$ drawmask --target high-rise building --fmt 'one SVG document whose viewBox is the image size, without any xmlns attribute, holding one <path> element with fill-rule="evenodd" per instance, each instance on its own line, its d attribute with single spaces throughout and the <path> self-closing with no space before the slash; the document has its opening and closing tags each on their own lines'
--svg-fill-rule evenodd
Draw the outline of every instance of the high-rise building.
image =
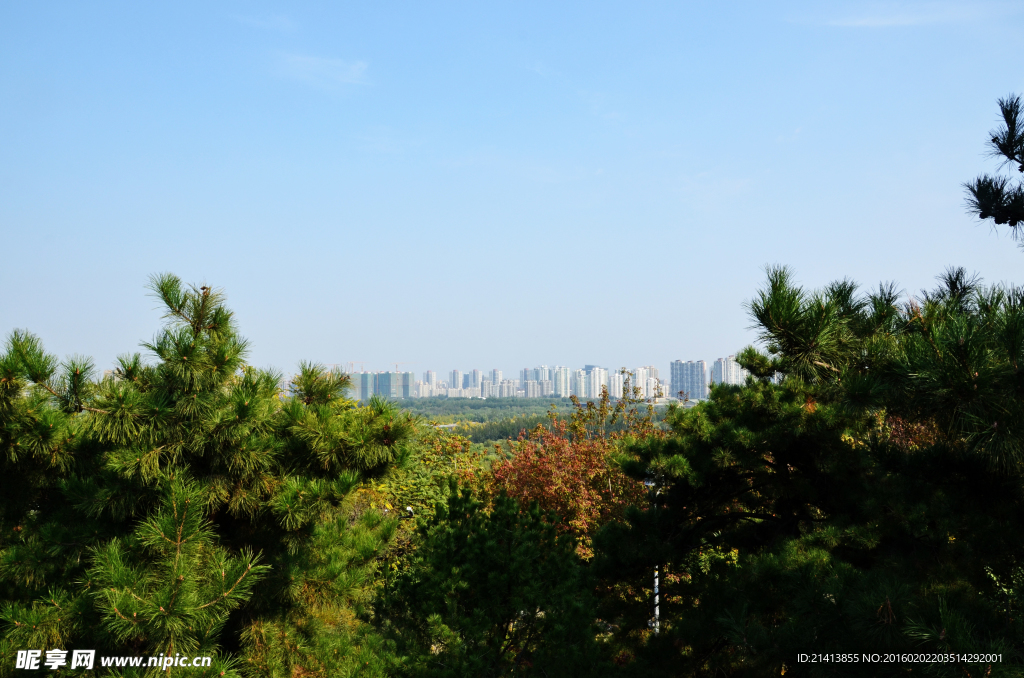
<svg viewBox="0 0 1024 678">
<path fill-rule="evenodd" d="M 449 383 L 449 389 L 457 389 L 462 388 L 462 372 L 456 369 L 450 372 Z"/>
<path fill-rule="evenodd" d="M 432 370 L 427 370 L 423 376 L 423 381 L 429 386 L 431 390 L 435 389 L 437 386 L 437 377 L 436 373 Z"/>
<path fill-rule="evenodd" d="M 557 366 L 552 370 L 553 394 L 557 397 L 563 398 L 567 397 L 571 394 L 570 379 L 570 371 L 568 367 L 561 366 Z"/>
<path fill-rule="evenodd" d="M 549 379 L 545 380 L 541 380 L 537 382 L 539 386 L 540 392 L 540 397 L 551 397 L 554 393 L 554 385 L 552 380 Z"/>
<path fill-rule="evenodd" d="M 382 396 L 386 398 L 397 398 L 398 389 L 397 378 L 397 373 L 389 372 L 379 372 L 375 374 L 376 380 L 374 394 Z"/>
<path fill-rule="evenodd" d="M 478 369 L 474 369 L 469 373 L 470 377 L 470 388 L 479 388 L 481 384 L 482 378 L 481 371 Z"/>
<path fill-rule="evenodd" d="M 617 372 L 616 373 L 610 374 L 608 378 L 608 387 L 610 396 L 616 398 L 623 398 L 624 377 L 621 373 Z"/>
<path fill-rule="evenodd" d="M 576 387 L 572 392 L 580 397 L 595 399 L 600 397 L 602 387 L 607 387 L 608 383 L 608 370 L 604 368 L 594 365 L 585 365 L 584 370 L 577 370 L 573 373 L 576 380 Z"/>
<path fill-rule="evenodd" d="M 499 385 L 503 378 L 503 374 L 501 370 L 497 369 L 492 369 L 491 374 L 491 381 L 495 386 Z"/>
<path fill-rule="evenodd" d="M 587 373 L 580 369 L 572 370 L 570 381 L 570 394 L 583 398 L 587 397 Z"/>
<path fill-rule="evenodd" d="M 398 398 L 407 399 L 412 397 L 415 389 L 415 374 L 412 372 L 398 372 L 397 382 Z"/>
<path fill-rule="evenodd" d="M 602 389 L 608 386 L 608 369 L 590 365 L 591 369 L 587 377 L 587 397 L 594 399 L 600 398 L 602 393 Z"/>
<path fill-rule="evenodd" d="M 399 398 L 405 398 L 412 397 L 416 387 L 416 375 L 411 372 L 378 372 L 376 376 L 377 378 L 377 384 L 376 393 L 385 397 Z"/>
<path fill-rule="evenodd" d="M 351 375 L 353 388 L 352 397 L 357 400 L 364 401 L 369 400 L 372 395 L 376 392 L 376 374 L 368 372 L 362 372 Z"/>
<path fill-rule="evenodd" d="M 733 383 L 739 385 L 745 384 L 749 372 L 740 366 L 736 360 L 734 354 L 727 357 L 729 368 L 727 375 L 727 377 L 732 380 L 728 383 Z"/>
<path fill-rule="evenodd" d="M 720 358 L 715 361 L 712 367 L 711 374 L 711 382 L 717 384 L 723 384 L 741 385 L 745 383 L 748 372 L 741 367 L 736 361 L 733 354 L 724 359 Z"/>
<path fill-rule="evenodd" d="M 674 398 L 679 396 L 679 392 L 682 386 L 682 380 L 683 362 L 680 360 L 675 360 L 670 363 L 670 396 Z"/>
<path fill-rule="evenodd" d="M 650 397 L 650 394 L 646 392 L 647 381 L 650 376 L 649 371 L 647 367 L 638 367 L 633 372 L 632 386 L 639 389 L 641 397 L 645 398 Z"/>
<path fill-rule="evenodd" d="M 647 398 L 652 398 L 650 399 L 666 396 L 665 392 L 661 388 L 660 381 L 654 377 L 649 377 L 646 382 L 644 390 Z"/>
<path fill-rule="evenodd" d="M 697 395 L 692 399 L 706 400 L 709 395 L 709 383 L 707 365 L 703 359 L 698 361 L 694 361 L 690 370 L 690 382 L 692 385 L 692 392 Z"/>
<path fill-rule="evenodd" d="M 689 400 L 702 400 L 708 398 L 708 379 L 706 362 L 702 360 L 684 362 L 680 360 L 671 362 L 671 395 L 678 397 L 680 392 Z"/>
</svg>

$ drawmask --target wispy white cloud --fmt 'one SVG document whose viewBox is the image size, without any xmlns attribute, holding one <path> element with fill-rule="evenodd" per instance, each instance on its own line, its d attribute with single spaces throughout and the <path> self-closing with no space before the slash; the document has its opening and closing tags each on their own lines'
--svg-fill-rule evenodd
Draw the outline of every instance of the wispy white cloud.
<svg viewBox="0 0 1024 678">
<path fill-rule="evenodd" d="M 800 137 L 802 131 L 802 127 L 796 127 L 792 132 L 788 134 L 779 135 L 775 138 L 777 143 L 791 143 L 797 141 Z"/>
<path fill-rule="evenodd" d="M 543 63 L 537 60 L 530 69 L 531 70 L 540 76 L 546 78 L 552 76 L 552 71 Z"/>
<path fill-rule="evenodd" d="M 410 138 L 388 127 L 382 126 L 376 126 L 355 137 L 365 150 L 383 154 L 400 154 L 424 144 L 423 140 Z"/>
<path fill-rule="evenodd" d="M 675 193 L 688 205 L 701 210 L 720 211 L 722 204 L 730 203 L 749 195 L 757 186 L 759 182 L 754 177 L 734 175 L 734 171 L 717 169 L 678 176 L 675 182 Z"/>
<path fill-rule="evenodd" d="M 602 169 L 579 165 L 575 166 L 552 164 L 545 159 L 524 155 L 511 154 L 493 150 L 477 150 L 450 157 L 439 162 L 439 166 L 449 169 L 460 170 L 471 169 L 477 172 L 485 172 L 491 174 L 504 174 L 541 184 L 558 185 L 578 182 L 604 173 Z"/>
<path fill-rule="evenodd" d="M 1019 6 L 1001 2 L 980 2 L 960 2 L 873 3 L 856 11 L 837 16 L 807 21 L 816 24 L 839 27 L 856 28 L 887 28 L 971 22 L 1021 10 Z"/>
<path fill-rule="evenodd" d="M 241 24 L 255 28 L 266 30 L 271 30 L 283 32 L 293 32 L 297 27 L 297 23 L 285 15 L 270 15 L 252 16 L 234 15 L 233 18 Z"/>
<path fill-rule="evenodd" d="M 577 94 L 589 107 L 591 115 L 607 120 L 619 119 L 623 117 L 618 111 L 611 108 L 608 104 L 608 99 L 607 95 L 601 92 L 596 92 L 585 90 L 578 90 Z"/>
<path fill-rule="evenodd" d="M 879 28 L 898 27 L 961 22 L 974 18 L 973 13 L 965 9 L 951 9 L 932 11 L 879 13 L 845 17 L 826 21 L 827 25 L 840 27 L 863 28 Z"/>
<path fill-rule="evenodd" d="M 276 71 L 278 75 L 319 88 L 330 89 L 345 85 L 366 83 L 366 72 L 369 65 L 364 61 L 354 61 L 295 54 L 280 54 Z"/>
</svg>

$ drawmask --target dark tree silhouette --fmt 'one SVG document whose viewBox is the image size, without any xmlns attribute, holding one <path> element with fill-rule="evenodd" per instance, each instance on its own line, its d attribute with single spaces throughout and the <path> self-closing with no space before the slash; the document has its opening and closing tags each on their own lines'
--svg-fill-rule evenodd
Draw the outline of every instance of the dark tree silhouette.
<svg viewBox="0 0 1024 678">
<path fill-rule="evenodd" d="M 966 184 L 968 209 L 982 220 L 992 219 L 996 225 L 1009 225 L 1013 238 L 1024 244 L 1024 187 L 1020 181 L 1014 183 L 1011 176 L 989 175 L 985 174 Z M 1020 173 L 1024 173 L 1024 126 L 1021 119 L 1021 99 L 1019 95 L 1013 95 L 998 101 L 1003 122 L 1002 126 L 990 134 L 989 146 L 992 157 L 1003 158 L 1003 163 L 1011 173 L 1015 169 Z"/>
</svg>

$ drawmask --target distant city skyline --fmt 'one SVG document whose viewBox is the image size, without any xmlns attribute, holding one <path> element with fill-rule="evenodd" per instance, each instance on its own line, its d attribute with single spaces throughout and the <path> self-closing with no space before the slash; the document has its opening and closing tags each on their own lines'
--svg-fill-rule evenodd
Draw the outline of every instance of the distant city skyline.
<svg viewBox="0 0 1024 678">
<path fill-rule="evenodd" d="M 675 398 L 682 392 L 690 401 L 708 398 L 710 383 L 743 384 L 748 373 L 738 365 L 733 354 L 716 360 L 709 372 L 705 361 L 672 361 L 668 375 L 662 379 L 660 369 L 653 365 L 612 369 L 592 364 L 577 368 L 562 365 L 550 366 L 542 364 L 532 368 L 521 368 L 516 377 L 505 378 L 505 372 L 496 368 L 485 370 L 474 368 L 465 372 L 455 369 L 448 371 L 446 380 L 435 370 L 425 370 L 418 379 L 413 371 L 367 371 L 353 361 L 347 365 L 333 364 L 330 368 L 340 368 L 352 376 L 352 396 L 363 401 L 376 394 L 398 399 L 435 397 L 468 398 L 516 397 L 527 398 L 564 398 L 573 395 L 588 399 L 599 398 L 604 389 L 615 399 L 622 395 L 628 379 L 631 394 L 637 388 L 642 398 Z"/>
<path fill-rule="evenodd" d="M 511 379 L 522 380 L 522 371 L 545 368 L 552 372 L 556 367 L 554 363 L 535 362 L 529 367 L 506 365 L 501 361 L 473 364 L 469 361 L 460 362 L 457 367 L 445 367 L 437 361 L 426 361 L 422 363 L 388 363 L 382 362 L 375 365 L 365 361 L 320 362 L 326 368 L 339 369 L 347 373 L 372 372 L 412 372 L 417 375 L 417 379 L 422 380 L 427 372 L 433 372 L 437 380 L 451 382 L 452 372 L 458 372 L 460 381 L 473 377 L 473 371 L 478 373 L 475 384 L 483 379 L 494 381 L 493 372 L 498 371 L 500 379 Z M 641 361 L 632 364 L 602 362 L 591 360 L 568 361 L 559 365 L 574 369 L 579 368 L 585 370 L 589 367 L 600 367 L 614 373 L 623 368 L 632 371 L 640 363 L 655 369 L 664 378 L 671 373 L 672 363 L 680 360 L 684 362 L 702 360 L 706 363 L 707 372 L 710 379 L 715 362 L 735 357 L 739 349 L 734 349 L 707 357 L 676 357 L 660 361 Z M 492 367 L 496 364 L 502 364 L 502 367 Z M 396 365 L 402 368 L 396 371 Z"/>
</svg>

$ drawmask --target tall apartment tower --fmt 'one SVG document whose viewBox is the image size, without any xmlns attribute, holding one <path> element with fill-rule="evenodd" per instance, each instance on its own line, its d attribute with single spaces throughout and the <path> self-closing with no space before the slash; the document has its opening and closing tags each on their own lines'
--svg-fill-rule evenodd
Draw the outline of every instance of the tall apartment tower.
<svg viewBox="0 0 1024 678">
<path fill-rule="evenodd" d="M 423 380 L 430 388 L 432 390 L 436 388 L 437 382 L 437 377 L 436 373 L 432 370 L 427 370 L 423 376 Z"/>
<path fill-rule="evenodd" d="M 741 367 L 736 361 L 733 354 L 724 359 L 720 358 L 716 360 L 712 367 L 711 374 L 711 382 L 717 384 L 723 384 L 741 385 L 745 383 L 748 372 Z"/>
<path fill-rule="evenodd" d="M 565 398 L 571 394 L 570 381 L 570 371 L 568 367 L 560 366 L 556 366 L 552 371 L 553 393 L 556 397 Z"/>
<path fill-rule="evenodd" d="M 364 401 L 369 400 L 376 390 L 376 374 L 369 372 L 362 372 L 352 375 L 353 381 L 353 398 L 357 400 Z"/>
<path fill-rule="evenodd" d="M 675 360 L 670 363 L 670 397 L 678 397 L 682 384 L 682 368 L 683 362 L 680 360 Z"/>
<path fill-rule="evenodd" d="M 647 382 L 650 377 L 649 368 L 645 367 L 637 367 L 633 372 L 633 377 L 631 380 L 631 388 L 635 387 L 639 387 L 640 389 L 641 396 L 645 398 L 650 397 L 646 390 Z"/>
<path fill-rule="evenodd" d="M 414 385 L 414 373 L 410 372 L 379 372 L 375 375 L 376 379 L 376 384 L 375 393 L 388 398 L 404 399 L 412 397 Z"/>
<path fill-rule="evenodd" d="M 621 373 L 616 372 L 608 375 L 608 383 L 609 395 L 614 398 L 623 398 L 624 377 Z"/>
<path fill-rule="evenodd" d="M 602 389 L 608 386 L 608 370 L 597 366 L 588 366 L 591 368 L 589 372 L 586 376 L 586 389 L 587 397 L 593 399 L 597 399 L 601 397 Z"/>
<path fill-rule="evenodd" d="M 449 388 L 456 389 L 462 388 L 462 372 L 456 369 L 450 372 Z"/>
<path fill-rule="evenodd" d="M 480 369 L 473 369 L 470 373 L 470 388 L 479 388 L 481 385 L 482 377 Z"/>
<path fill-rule="evenodd" d="M 708 396 L 708 378 L 706 362 L 702 360 L 684 362 L 680 360 L 671 362 L 671 387 L 673 396 L 678 396 L 681 391 L 688 400 L 705 400 Z"/>
<path fill-rule="evenodd" d="M 711 367 L 711 384 L 718 384 L 727 383 L 725 380 L 725 374 L 727 370 L 724 359 L 720 358 L 715 360 Z"/>
<path fill-rule="evenodd" d="M 587 375 L 582 369 L 576 369 L 571 372 L 570 381 L 570 394 L 579 397 L 586 397 L 586 391 Z"/>
<path fill-rule="evenodd" d="M 501 370 L 497 369 L 492 369 L 491 374 L 491 382 L 496 386 L 500 384 L 503 379 L 503 374 Z"/>
</svg>

